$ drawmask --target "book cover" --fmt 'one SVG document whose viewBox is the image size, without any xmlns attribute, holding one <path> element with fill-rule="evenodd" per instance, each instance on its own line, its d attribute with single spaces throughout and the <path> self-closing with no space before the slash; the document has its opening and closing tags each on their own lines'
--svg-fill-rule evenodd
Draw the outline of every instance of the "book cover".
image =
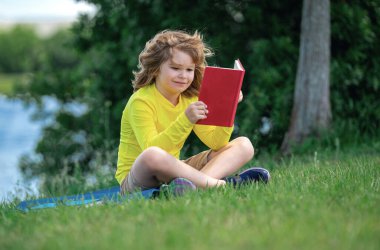
<svg viewBox="0 0 380 250">
<path fill-rule="evenodd" d="M 235 62 L 234 68 L 226 68 L 206 66 L 199 94 L 199 100 L 204 102 L 207 106 L 209 112 L 206 119 L 199 120 L 197 124 L 231 127 L 233 126 L 240 92 L 245 72 L 244 68 L 238 59 Z"/>
</svg>

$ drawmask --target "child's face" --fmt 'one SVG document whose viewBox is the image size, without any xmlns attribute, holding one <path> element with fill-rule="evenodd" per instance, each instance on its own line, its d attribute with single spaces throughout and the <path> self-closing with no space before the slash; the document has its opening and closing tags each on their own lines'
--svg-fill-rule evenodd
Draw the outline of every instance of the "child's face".
<svg viewBox="0 0 380 250">
<path fill-rule="evenodd" d="M 160 67 L 159 73 L 156 78 L 156 85 L 159 91 L 167 98 L 176 97 L 187 89 L 191 84 L 194 78 L 195 65 L 191 57 L 186 53 L 177 49 L 173 49 L 172 58 L 163 63 Z"/>
</svg>

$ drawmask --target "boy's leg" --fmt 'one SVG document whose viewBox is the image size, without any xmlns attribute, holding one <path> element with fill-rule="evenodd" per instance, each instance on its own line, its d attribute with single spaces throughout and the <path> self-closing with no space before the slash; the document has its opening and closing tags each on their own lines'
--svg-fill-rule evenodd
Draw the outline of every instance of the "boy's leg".
<svg viewBox="0 0 380 250">
<path fill-rule="evenodd" d="M 204 188 L 217 186 L 225 184 L 225 181 L 213 178 L 195 169 L 174 157 L 165 151 L 157 147 L 150 147 L 143 152 L 136 160 L 132 167 L 131 171 L 133 174 L 134 182 L 143 187 L 156 187 L 165 182 L 169 182 L 175 178 L 181 177 L 190 180 L 198 187 Z"/>
<path fill-rule="evenodd" d="M 217 151 L 212 151 L 209 155 L 209 160 L 207 164 L 200 171 L 209 176 L 217 179 L 221 179 L 234 173 L 252 159 L 254 154 L 254 149 L 249 139 L 245 137 L 238 137 L 230 142 L 224 147 Z"/>
</svg>

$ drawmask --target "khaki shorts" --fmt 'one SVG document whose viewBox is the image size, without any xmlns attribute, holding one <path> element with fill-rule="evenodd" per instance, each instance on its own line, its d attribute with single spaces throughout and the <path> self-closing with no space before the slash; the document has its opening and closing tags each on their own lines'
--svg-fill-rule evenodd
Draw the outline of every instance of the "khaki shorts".
<svg viewBox="0 0 380 250">
<path fill-rule="evenodd" d="M 185 160 L 183 160 L 183 162 L 198 170 L 200 170 L 208 163 L 209 159 L 209 154 L 213 151 L 211 150 L 206 150 L 191 157 Z"/>
<path fill-rule="evenodd" d="M 139 182 L 135 177 L 134 173 L 133 168 L 131 170 L 122 182 L 120 186 L 120 191 L 122 195 L 123 195 L 128 192 L 133 192 L 137 190 L 142 190 L 140 191 L 146 190 L 152 188 L 150 187 L 146 187 L 140 183 Z M 209 155 L 212 151 L 211 150 L 207 150 L 182 161 L 185 163 L 198 170 L 200 170 L 207 164 L 209 159 L 208 160 Z"/>
</svg>

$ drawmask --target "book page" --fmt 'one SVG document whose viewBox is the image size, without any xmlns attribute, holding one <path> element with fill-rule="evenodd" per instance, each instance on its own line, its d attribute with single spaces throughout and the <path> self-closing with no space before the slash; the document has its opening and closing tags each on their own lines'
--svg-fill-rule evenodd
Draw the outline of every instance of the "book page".
<svg viewBox="0 0 380 250">
<path fill-rule="evenodd" d="M 244 69 L 241 64 L 239 60 L 237 60 L 239 59 L 235 60 L 234 67 L 234 69 L 240 70 L 244 70 Z"/>
</svg>

